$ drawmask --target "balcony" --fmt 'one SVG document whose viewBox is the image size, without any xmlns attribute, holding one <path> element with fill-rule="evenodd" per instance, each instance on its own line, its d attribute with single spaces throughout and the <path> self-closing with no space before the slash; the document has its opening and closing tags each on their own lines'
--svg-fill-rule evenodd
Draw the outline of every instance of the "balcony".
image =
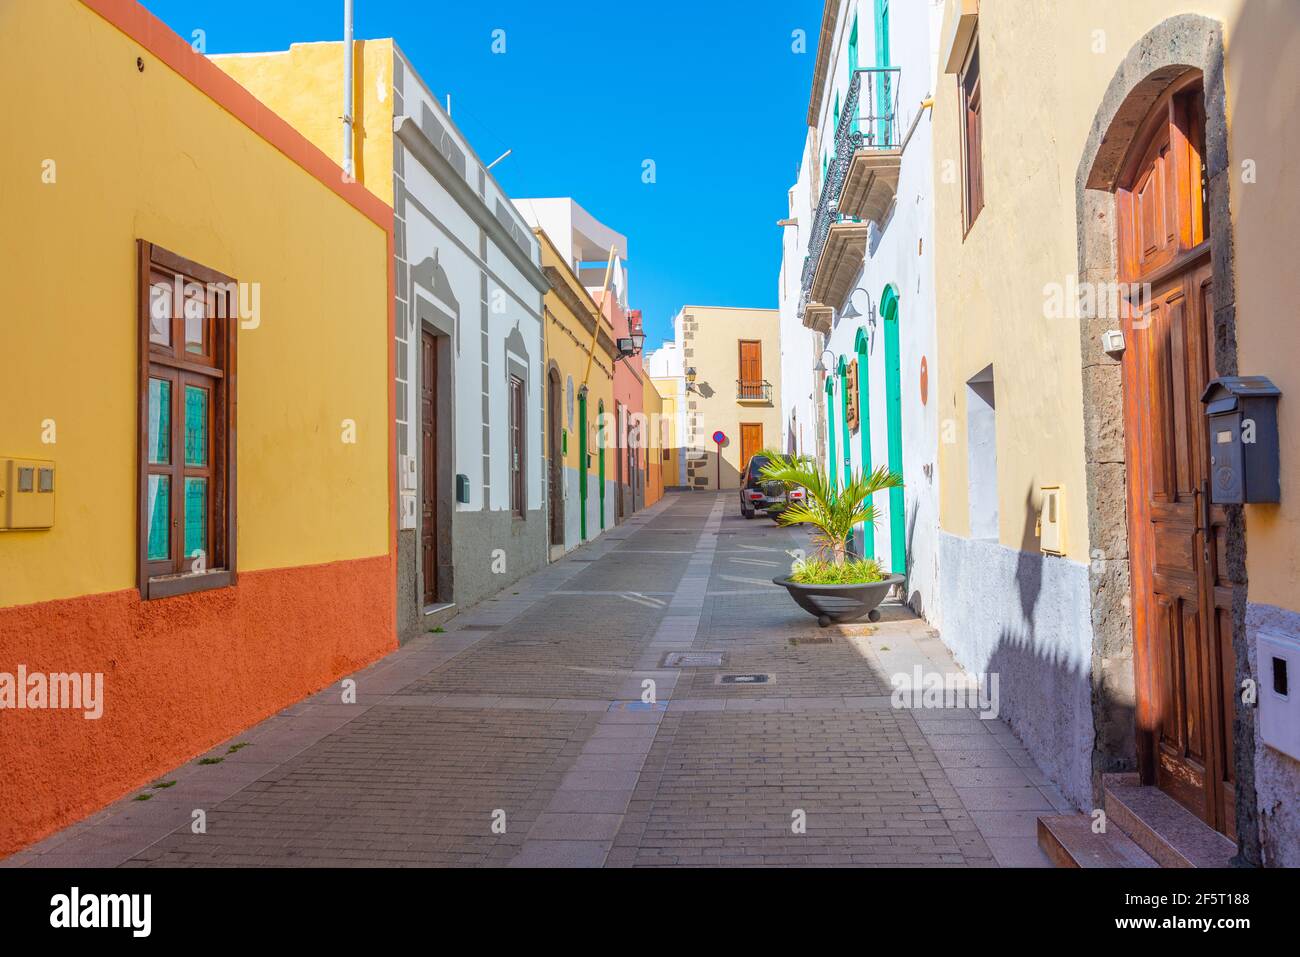
<svg viewBox="0 0 1300 957">
<path fill-rule="evenodd" d="M 753 381 L 737 380 L 737 401 L 742 404 L 761 405 L 773 405 L 773 385 L 768 381 Z"/>
<path fill-rule="evenodd" d="M 799 312 L 806 327 L 825 332 L 829 327 L 833 310 L 839 308 L 850 290 L 866 254 L 869 222 L 880 226 L 893 203 L 897 188 L 902 151 L 898 109 L 899 68 L 873 68 L 854 71 L 835 134 L 835 155 L 829 163 L 814 218 L 808 254 L 804 264 Z"/>
</svg>

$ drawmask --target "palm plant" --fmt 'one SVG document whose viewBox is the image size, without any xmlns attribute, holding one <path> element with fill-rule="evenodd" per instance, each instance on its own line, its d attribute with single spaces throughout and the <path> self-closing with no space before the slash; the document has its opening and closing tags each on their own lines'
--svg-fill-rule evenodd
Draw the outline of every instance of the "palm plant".
<svg viewBox="0 0 1300 957">
<path fill-rule="evenodd" d="M 824 475 L 811 461 L 775 452 L 765 452 L 770 462 L 760 473 L 765 480 L 784 482 L 788 486 L 801 486 L 806 490 L 805 501 L 788 505 L 777 521 L 784 525 L 806 523 L 818 529 L 813 541 L 837 566 L 846 563 L 847 539 L 859 524 L 876 522 L 876 513 L 872 498 L 877 492 L 903 486 L 902 477 L 883 466 L 868 474 L 853 472 L 846 487 L 834 489 L 828 475 Z"/>
</svg>

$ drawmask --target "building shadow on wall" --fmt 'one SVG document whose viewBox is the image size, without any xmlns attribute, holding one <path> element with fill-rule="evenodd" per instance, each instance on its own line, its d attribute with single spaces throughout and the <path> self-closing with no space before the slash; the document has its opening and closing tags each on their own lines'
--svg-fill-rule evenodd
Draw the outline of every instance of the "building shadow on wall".
<svg viewBox="0 0 1300 957">
<path fill-rule="evenodd" d="M 1100 780 L 1094 750 L 1094 714 L 1107 714 L 1109 725 L 1133 728 L 1135 719 L 1134 701 L 1094 678 L 1090 651 L 1091 614 L 1077 616 L 1089 635 L 1087 652 L 1076 657 L 1060 640 L 1061 635 L 1043 631 L 1040 617 L 1068 625 L 1072 614 L 1068 589 L 1054 586 L 1045 592 L 1045 577 L 1054 562 L 1066 563 L 1069 559 L 1041 554 L 1035 486 L 1031 481 L 1026 493 L 1013 583 L 1021 621 L 996 623 L 997 635 L 985 666 L 986 672 L 999 675 L 1001 714 L 1068 798 L 1084 811 L 1100 805 Z M 1131 749 L 1129 755 L 1109 762 L 1109 770 L 1132 770 L 1136 765 Z M 989 587 L 1003 587 L 1003 583 L 989 581 Z M 1051 607 L 1058 596 L 1063 605 Z"/>
<path fill-rule="evenodd" d="M 687 486 L 693 490 L 709 491 L 718 489 L 719 475 L 722 490 L 739 490 L 740 474 L 736 467 L 730 463 L 723 457 L 721 461 L 721 470 L 719 474 L 719 454 L 716 449 L 694 457 L 686 450 L 681 450 L 681 454 L 687 456 Z"/>
<path fill-rule="evenodd" d="M 905 572 L 906 580 L 904 587 L 908 605 L 917 614 L 925 618 L 925 608 L 921 594 L 913 587 L 914 549 L 919 505 L 914 502 L 906 517 L 905 546 Z"/>
</svg>

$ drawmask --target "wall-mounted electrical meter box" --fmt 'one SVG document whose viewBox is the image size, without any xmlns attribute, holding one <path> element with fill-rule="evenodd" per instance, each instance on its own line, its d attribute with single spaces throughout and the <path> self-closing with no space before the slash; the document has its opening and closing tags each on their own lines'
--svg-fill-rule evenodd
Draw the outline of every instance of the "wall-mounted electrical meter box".
<svg viewBox="0 0 1300 957">
<path fill-rule="evenodd" d="M 0 530 L 42 529 L 53 527 L 55 514 L 55 465 L 53 461 L 32 459 L 0 459 Z"/>
<path fill-rule="evenodd" d="M 1042 501 L 1038 524 L 1038 533 L 1041 551 L 1047 554 L 1064 555 L 1063 513 L 1062 508 L 1063 504 L 1062 489 L 1058 486 L 1044 486 L 1040 489 Z"/>
</svg>

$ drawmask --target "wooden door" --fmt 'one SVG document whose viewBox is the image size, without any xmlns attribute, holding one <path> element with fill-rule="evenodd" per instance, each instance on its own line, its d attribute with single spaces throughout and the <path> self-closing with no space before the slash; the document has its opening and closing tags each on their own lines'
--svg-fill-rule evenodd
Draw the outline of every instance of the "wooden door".
<svg viewBox="0 0 1300 957">
<path fill-rule="evenodd" d="M 588 508 L 587 510 L 589 464 L 587 398 L 585 386 L 578 394 L 578 433 L 579 449 L 578 453 L 579 471 L 579 479 L 580 539 L 585 542 L 588 536 Z M 603 484 L 603 466 L 601 478 Z M 603 494 L 601 498 L 603 504 Z"/>
<path fill-rule="evenodd" d="M 624 430 L 624 408 L 621 403 L 615 402 L 615 443 L 616 497 L 616 522 L 622 522 L 624 515 L 624 459 L 622 453 Z"/>
<path fill-rule="evenodd" d="M 1208 503 L 1209 452 L 1200 397 L 1208 380 L 1215 377 L 1212 272 L 1203 187 L 1203 129 L 1200 86 L 1170 93 L 1157 104 L 1118 193 L 1122 281 L 1139 284 L 1129 296 L 1142 304 L 1123 319 L 1128 346 L 1124 358 L 1126 430 L 1130 464 L 1128 486 L 1140 759 L 1144 781 L 1154 783 L 1215 828 L 1235 838 L 1235 784 L 1232 735 L 1235 663 L 1231 624 L 1232 585 L 1226 573 L 1226 517 L 1223 509 Z"/>
<path fill-rule="evenodd" d="M 438 602 L 437 534 L 437 485 L 438 468 L 437 445 L 438 440 L 437 405 L 437 337 L 428 332 L 422 332 L 421 345 L 420 408 L 421 438 L 421 525 L 420 531 L 423 603 L 427 606 Z"/>
<path fill-rule="evenodd" d="M 739 399 L 763 399 L 762 353 L 760 341 L 742 340 L 739 344 Z"/>
<path fill-rule="evenodd" d="M 562 391 L 558 373 L 553 369 L 548 377 L 548 499 L 550 518 L 550 544 L 555 545 L 564 545 L 563 478 L 564 454 L 562 440 Z"/>
<path fill-rule="evenodd" d="M 763 448 L 763 428 L 761 423 L 740 423 L 741 454 L 740 467 L 742 472 L 752 456 Z"/>
<path fill-rule="evenodd" d="M 523 380 L 512 374 L 509 378 L 509 420 L 508 424 L 510 448 L 509 453 L 511 508 L 514 515 L 522 519 L 526 514 L 524 470 L 525 464 L 524 428 L 526 420 L 524 386 Z"/>
</svg>

